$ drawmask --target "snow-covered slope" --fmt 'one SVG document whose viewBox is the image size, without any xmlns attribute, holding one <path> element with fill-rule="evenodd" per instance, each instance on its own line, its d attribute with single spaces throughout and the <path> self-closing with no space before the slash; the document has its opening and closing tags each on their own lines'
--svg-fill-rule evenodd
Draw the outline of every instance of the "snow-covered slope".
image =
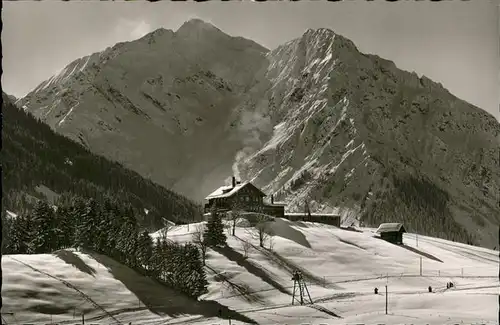
<svg viewBox="0 0 500 325">
<path fill-rule="evenodd" d="M 498 152 L 500 148 L 500 124 L 492 115 L 455 97 L 440 85 L 424 77 L 398 69 L 393 62 L 359 52 L 350 40 L 327 29 L 309 30 L 299 37 L 270 51 L 249 40 L 229 36 L 211 25 L 195 19 L 187 22 L 176 32 L 160 29 L 132 42 L 118 44 L 102 52 L 77 60 L 22 99 L 20 104 L 60 132 L 82 142 L 93 151 L 118 161 L 159 183 L 182 193 L 195 200 L 200 200 L 214 190 L 232 173 L 257 185 L 286 203 L 289 211 L 303 211 L 304 201 L 310 200 L 313 211 L 342 213 L 345 224 L 363 222 L 373 225 L 389 221 L 402 221 L 409 229 L 466 242 L 474 241 L 492 249 L 498 242 L 499 209 L 496 196 L 500 190 L 500 174 Z"/>
<path fill-rule="evenodd" d="M 213 300 L 261 324 L 398 324 L 496 324 L 498 285 L 498 252 L 419 235 L 417 241 L 414 234 L 405 234 L 403 248 L 373 237 L 373 229 L 364 229 L 360 232 L 343 230 L 330 226 L 311 223 L 295 223 L 279 218 L 273 227 L 280 236 L 275 236 L 266 246 L 272 245 L 272 250 L 258 247 L 258 241 L 252 234 L 253 228 L 236 227 L 236 237 L 228 236 L 229 248 L 208 252 L 207 269 L 210 284 L 208 293 L 201 299 Z M 120 323 L 145 324 L 207 324 L 228 322 L 215 316 L 213 304 L 209 307 L 202 301 L 196 305 L 106 257 L 97 254 L 60 251 L 53 255 L 3 256 L 2 267 L 4 274 L 2 292 L 3 302 L 2 313 L 8 322 L 41 324 L 50 320 L 49 314 L 54 314 L 53 319 L 68 324 L 76 324 L 84 311 L 88 323 L 105 324 Z M 303 272 L 314 306 L 291 306 L 293 283 L 290 272 L 297 269 Z M 171 227 L 167 238 L 181 242 L 189 241 L 200 223 Z M 251 243 L 247 259 L 243 259 L 243 240 Z M 388 285 L 388 315 L 385 315 L 385 285 Z M 445 289 L 448 281 L 454 282 L 454 289 Z M 419 276 L 421 256 L 423 276 Z M 376 296 L 373 291 L 376 286 L 380 293 Z M 432 285 L 433 293 L 428 292 L 427 287 Z M 245 323 L 233 319 L 233 324 Z"/>
</svg>

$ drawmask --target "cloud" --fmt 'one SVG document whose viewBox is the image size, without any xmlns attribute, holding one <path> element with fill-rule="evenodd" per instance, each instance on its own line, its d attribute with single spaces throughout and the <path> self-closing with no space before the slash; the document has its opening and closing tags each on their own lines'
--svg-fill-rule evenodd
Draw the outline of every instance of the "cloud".
<svg viewBox="0 0 500 325">
<path fill-rule="evenodd" d="M 137 39 L 140 38 L 149 33 L 152 31 L 151 25 L 143 21 L 140 21 L 130 33 L 130 35 L 133 39 Z"/>
<path fill-rule="evenodd" d="M 117 24 L 113 32 L 120 41 L 129 41 L 138 39 L 149 33 L 153 30 L 152 26 L 147 22 L 143 20 L 138 21 L 134 21 L 122 19 L 120 19 Z"/>
</svg>

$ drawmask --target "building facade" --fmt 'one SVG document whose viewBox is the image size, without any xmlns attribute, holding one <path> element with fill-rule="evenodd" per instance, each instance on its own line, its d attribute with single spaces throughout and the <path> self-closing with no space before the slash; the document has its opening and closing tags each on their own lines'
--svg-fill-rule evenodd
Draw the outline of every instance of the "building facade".
<svg viewBox="0 0 500 325">
<path fill-rule="evenodd" d="M 232 184 L 228 186 L 223 186 L 219 188 L 206 197 L 205 200 L 209 202 L 204 205 L 204 212 L 209 213 L 213 209 L 222 212 L 236 210 L 261 213 L 277 217 L 284 217 L 284 204 L 275 204 L 272 195 L 271 198 L 271 203 L 265 203 L 264 199 L 267 195 L 258 188 L 249 182 L 237 182 L 234 176 L 232 179 Z"/>
</svg>

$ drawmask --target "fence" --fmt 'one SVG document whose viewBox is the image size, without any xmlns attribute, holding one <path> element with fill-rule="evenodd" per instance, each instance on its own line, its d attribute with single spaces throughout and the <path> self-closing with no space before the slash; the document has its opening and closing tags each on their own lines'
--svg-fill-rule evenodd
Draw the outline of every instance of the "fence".
<svg viewBox="0 0 500 325">
<path fill-rule="evenodd" d="M 377 273 L 369 274 L 355 274 L 334 276 L 336 275 L 328 276 L 323 276 L 324 281 L 360 281 L 387 277 L 391 278 L 408 277 L 444 277 L 451 278 L 455 277 L 470 278 L 499 278 L 499 271 L 497 267 L 482 268 L 474 267 L 470 267 L 447 269 L 426 269 L 424 264 L 421 274 L 418 269 L 405 269 L 398 272 Z"/>
<path fill-rule="evenodd" d="M 422 275 L 413 269 L 401 269 L 401 272 L 391 272 L 380 274 L 352 274 L 348 276 L 322 276 L 326 286 L 330 284 L 350 282 L 390 279 L 409 277 L 433 277 L 452 278 L 456 277 L 469 278 L 479 278 L 498 279 L 498 268 L 489 267 L 491 268 L 463 267 L 465 268 L 437 269 L 423 269 Z M 16 317 L 15 313 L 9 312 L 2 312 L 2 325 L 47 325 L 51 324 L 56 325 L 79 325 L 83 324 L 88 325 L 137 325 L 141 322 L 133 322 L 113 320 L 110 314 L 115 315 L 119 313 L 135 312 L 156 307 L 154 306 L 145 306 L 138 300 L 137 306 L 91 317 L 87 317 L 81 314 L 77 311 L 73 311 L 73 316 L 45 315 L 46 319 L 27 320 Z M 278 290 L 276 288 L 250 291 L 245 294 L 252 294 L 267 291 Z M 315 301 L 319 302 L 335 299 L 330 297 L 316 297 Z M 212 324 L 222 324 L 239 325 L 243 323 L 227 320 L 226 322 Z M 222 295 L 219 299 L 226 299 L 235 297 L 240 295 Z M 345 325 L 371 325 L 361 323 L 347 324 Z M 471 323 L 471 325 L 485 325 L 488 323 Z M 243 314 L 247 312 L 243 310 L 235 311 Z M 173 324 L 171 321 L 165 320 L 165 324 Z M 286 289 L 292 289 L 294 286 L 290 286 Z M 278 308 L 283 306 L 269 306 Z M 307 285 L 314 285 L 312 282 Z M 464 322 L 459 325 L 465 325 Z"/>
<path fill-rule="evenodd" d="M 35 323 L 18 323 L 4 322 L 2 317 L 2 325 L 42 325 L 40 324 L 47 325 L 114 325 L 118 323 L 108 322 L 104 323 L 102 322 L 98 323 L 86 322 L 85 321 L 77 323 L 75 322 L 70 323 L 68 322 L 55 322 L 43 323 L 39 322 Z M 228 319 L 222 322 L 208 323 L 211 325 L 242 325 L 245 323 L 237 322 Z M 382 323 L 376 322 L 378 323 L 342 323 L 344 324 L 335 323 L 338 325 L 392 325 L 390 324 Z M 491 325 L 495 324 L 494 322 L 484 323 L 485 322 L 466 323 L 460 322 L 462 323 L 454 323 L 449 325 Z M 140 325 L 140 322 L 126 322 L 122 325 Z M 330 325 L 331 323 L 326 322 L 322 323 L 313 323 L 318 325 Z M 312 323 L 303 322 L 299 325 L 312 325 Z M 167 321 L 165 324 L 172 324 Z M 427 325 L 432 325 L 430 324 L 424 324 Z"/>
</svg>

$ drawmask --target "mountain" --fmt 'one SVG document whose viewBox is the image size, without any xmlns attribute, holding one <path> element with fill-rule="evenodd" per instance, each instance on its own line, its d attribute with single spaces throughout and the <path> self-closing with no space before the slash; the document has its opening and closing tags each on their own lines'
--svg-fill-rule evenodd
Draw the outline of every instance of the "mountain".
<svg viewBox="0 0 500 325">
<path fill-rule="evenodd" d="M 190 20 L 175 31 L 160 29 L 132 42 L 118 44 L 99 53 L 74 61 L 59 74 L 44 82 L 19 102 L 23 106 L 58 132 L 79 141 L 94 152 L 120 162 L 144 176 L 198 201 L 232 174 L 256 184 L 287 203 L 287 209 L 303 211 L 304 200 L 309 200 L 312 210 L 341 212 L 345 223 L 362 223 L 376 225 L 383 221 L 402 220 L 411 231 L 494 247 L 498 241 L 497 227 L 500 222 L 500 208 L 496 199 L 500 188 L 500 171 L 497 153 L 500 146 L 500 124 L 488 113 L 455 97 L 439 84 L 425 77 L 398 69 L 393 62 L 359 52 L 353 42 L 327 29 L 308 30 L 301 36 L 270 51 L 252 41 L 227 35 L 215 27 L 199 20 Z"/>
<path fill-rule="evenodd" d="M 29 111 L 44 121 L 57 131 L 79 142 L 96 153 L 117 161 L 164 186 L 172 188 L 195 199 L 200 199 L 215 186 L 222 176 L 229 176 L 234 155 L 241 146 L 234 121 L 238 120 L 233 111 L 248 95 L 248 89 L 260 81 L 255 71 L 265 66 L 267 50 L 254 42 L 228 36 L 212 26 L 195 19 L 186 23 L 176 32 L 160 29 L 134 42 L 118 44 L 102 52 L 74 61 L 60 73 L 42 84 L 20 101 L 19 105 L 29 107 Z"/>
<path fill-rule="evenodd" d="M 398 69 L 394 63 L 375 56 L 360 53 L 351 41 L 326 29 L 307 31 L 302 37 L 275 49 L 268 56 L 271 62 L 267 77 L 274 85 L 270 109 L 277 122 L 273 136 L 261 149 L 249 157 L 244 165 L 246 176 L 256 177 L 256 182 L 269 192 L 275 192 L 290 205 L 299 208 L 306 197 L 317 202 L 315 209 L 327 210 L 331 207 L 342 207 L 341 211 L 347 219 L 351 215 L 361 214 L 366 223 L 373 225 L 386 221 L 404 221 L 412 230 L 462 241 L 474 241 L 492 247 L 497 245 L 500 214 L 497 198 L 500 187 L 499 151 L 500 143 L 500 125 L 492 115 L 455 97 L 440 85 L 428 79 Z"/>
<path fill-rule="evenodd" d="M 18 213 L 27 213 L 38 199 L 46 199 L 55 205 L 57 200 L 69 196 L 78 196 L 100 200 L 106 196 L 119 201 L 124 207 L 129 204 L 138 211 L 137 217 L 144 228 L 159 229 L 164 225 L 163 217 L 179 222 L 197 219 L 201 216 L 199 206 L 186 198 L 143 178 L 135 172 L 126 169 L 117 162 L 112 162 L 87 150 L 77 143 L 53 131 L 45 124 L 15 106 L 6 94 L 2 92 L 2 117 L 3 121 L 2 140 L 2 211 L 9 210 Z"/>
</svg>

